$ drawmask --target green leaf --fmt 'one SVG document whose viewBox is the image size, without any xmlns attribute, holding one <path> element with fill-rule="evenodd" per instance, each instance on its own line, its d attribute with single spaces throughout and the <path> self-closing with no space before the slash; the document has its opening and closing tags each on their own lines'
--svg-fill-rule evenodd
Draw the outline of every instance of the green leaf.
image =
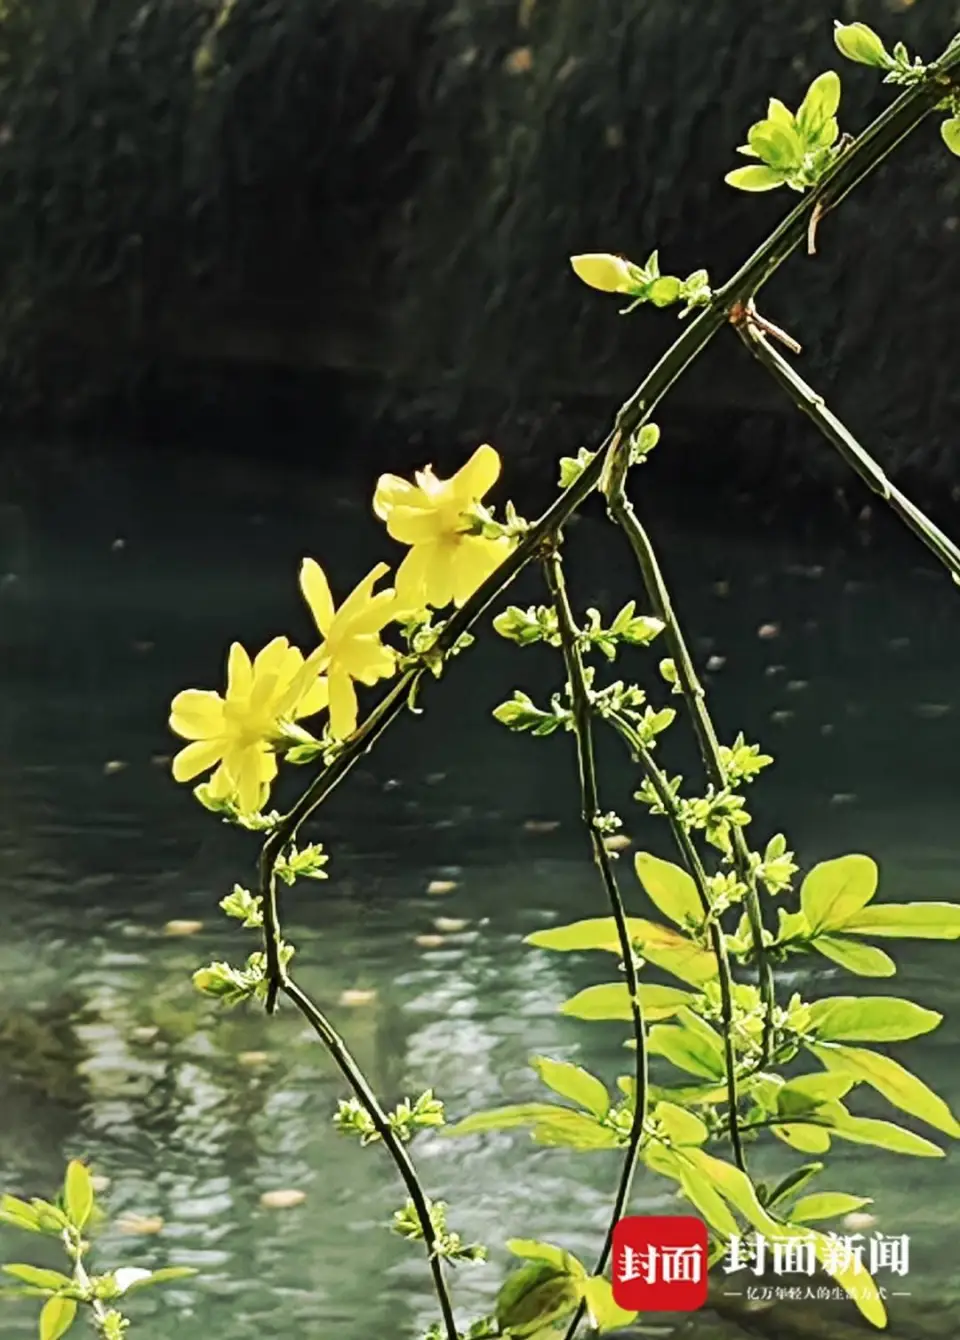
<svg viewBox="0 0 960 1340">
<path fill-rule="evenodd" d="M 856 1081 L 851 1076 L 820 1071 L 794 1077 L 785 1084 L 780 1092 L 794 1093 L 822 1103 L 836 1100 L 845 1096 Z"/>
<path fill-rule="evenodd" d="M 782 101 L 776 98 L 770 98 L 768 106 L 768 120 L 795 129 L 795 117 Z"/>
<path fill-rule="evenodd" d="M 70 1328 L 76 1316 L 77 1304 L 76 1300 L 60 1297 L 53 1297 L 48 1300 L 41 1311 L 39 1323 L 39 1332 L 40 1340 L 59 1340 Z"/>
<path fill-rule="evenodd" d="M 877 865 L 870 857 L 862 855 L 849 855 L 821 863 L 814 867 L 804 879 L 800 892 L 801 908 L 813 933 L 844 928 L 875 894 L 878 881 Z"/>
<path fill-rule="evenodd" d="M 771 1191 L 767 1200 L 768 1207 L 772 1207 L 798 1192 L 823 1170 L 825 1164 L 818 1162 L 804 1165 L 786 1175 Z"/>
<path fill-rule="evenodd" d="M 713 954 L 674 930 L 640 918 L 627 918 L 627 926 L 631 942 L 646 959 L 693 986 L 701 986 L 716 978 L 718 969 Z M 567 926 L 535 932 L 524 941 L 533 946 L 566 952 L 597 949 L 620 954 L 620 946 L 615 921 L 610 917 L 584 920 Z"/>
<path fill-rule="evenodd" d="M 633 1016 L 629 992 L 626 983 L 620 982 L 588 987 L 560 1005 L 560 1012 L 571 1017 L 593 1021 L 608 1020 L 631 1021 Z M 639 987 L 639 1001 L 645 1022 L 654 1022 L 672 1017 L 681 1008 L 697 999 L 690 993 L 677 988 L 650 984 Z"/>
<path fill-rule="evenodd" d="M 846 1292 L 867 1320 L 880 1329 L 886 1326 L 886 1311 L 873 1281 L 857 1259 L 853 1259 L 843 1271 L 836 1268 L 838 1255 L 833 1240 L 821 1234 L 816 1230 L 809 1230 L 814 1238 L 816 1255 L 822 1267 Z"/>
<path fill-rule="evenodd" d="M 0 1267 L 3 1272 L 32 1286 L 46 1290 L 57 1290 L 71 1286 L 72 1280 L 67 1276 L 56 1270 L 38 1268 L 27 1264 L 10 1264 Z"/>
<path fill-rule="evenodd" d="M 704 919 L 703 907 L 694 881 L 688 872 L 678 866 L 645 852 L 637 852 L 634 862 L 636 873 L 646 893 L 664 916 L 682 928 L 689 926 L 699 927 Z"/>
<path fill-rule="evenodd" d="M 839 997 L 824 999 L 813 1004 L 810 1011 L 811 1030 L 820 1040 L 873 1041 L 897 1041 L 910 1039 L 930 1031 L 938 1026 L 944 1016 L 936 1012 L 899 998 L 877 996 L 869 998 Z"/>
<path fill-rule="evenodd" d="M 673 1146 L 702 1145 L 708 1138 L 708 1129 L 704 1122 L 694 1114 L 675 1104 L 666 1101 L 662 1101 L 657 1104 L 653 1114 L 655 1119 L 662 1127 Z"/>
<path fill-rule="evenodd" d="M 909 904 L 884 904 L 868 907 L 854 916 L 844 928 L 845 933 L 861 934 L 871 937 L 894 937 L 949 940 L 960 939 L 960 904 L 929 902 Z"/>
<path fill-rule="evenodd" d="M 592 1327 L 601 1333 L 632 1323 L 638 1314 L 621 1308 L 614 1300 L 611 1283 L 602 1276 L 591 1276 L 582 1283 L 582 1294 Z"/>
<path fill-rule="evenodd" d="M 804 151 L 803 143 L 795 128 L 775 119 L 756 123 L 750 130 L 748 136 L 748 144 L 753 151 L 767 166 L 776 170 L 790 170 L 796 168 L 801 163 Z"/>
<path fill-rule="evenodd" d="M 656 1025 L 649 1032 L 647 1044 L 649 1054 L 662 1056 L 680 1069 L 703 1078 L 717 1080 L 724 1076 L 724 1063 L 722 1055 L 718 1058 L 715 1048 L 706 1042 L 704 1038 L 691 1032 L 687 1029 L 672 1025 Z"/>
<path fill-rule="evenodd" d="M 520 1338 L 530 1336 L 539 1329 L 572 1313 L 580 1302 L 582 1287 L 579 1280 L 546 1261 L 538 1260 L 528 1263 L 507 1277 L 496 1300 L 495 1315 L 502 1331 L 509 1331 L 511 1336 Z"/>
<path fill-rule="evenodd" d="M 896 966 L 893 960 L 882 950 L 855 940 L 837 936 L 820 936 L 811 942 L 811 947 L 835 963 L 858 975 L 870 977 L 889 977 L 895 974 Z"/>
<path fill-rule="evenodd" d="M 506 1249 L 520 1258 L 547 1262 L 558 1271 L 575 1276 L 585 1277 L 587 1273 L 585 1268 L 575 1256 L 560 1247 L 535 1240 L 510 1239 L 505 1242 Z"/>
<path fill-rule="evenodd" d="M 741 190 L 751 192 L 763 192 L 778 188 L 785 183 L 787 174 L 764 165 L 758 164 L 735 169 L 725 175 L 724 179 L 727 184 Z"/>
<path fill-rule="evenodd" d="M 951 1136 L 960 1136 L 960 1126 L 945 1102 L 917 1077 L 913 1075 L 893 1059 L 865 1049 L 851 1047 L 835 1043 L 806 1043 L 807 1048 L 830 1070 L 844 1072 L 872 1086 L 892 1104 Z"/>
<path fill-rule="evenodd" d="M 941 124 L 941 135 L 949 150 L 954 154 L 960 156 L 960 117 L 952 117 Z"/>
<path fill-rule="evenodd" d="M 774 1237 L 782 1233 L 781 1225 L 770 1216 L 761 1204 L 750 1178 L 738 1168 L 710 1155 L 699 1149 L 685 1149 L 684 1156 L 698 1171 L 704 1174 L 721 1195 L 758 1231 Z"/>
<path fill-rule="evenodd" d="M 789 1216 L 792 1223 L 809 1223 L 845 1215 L 873 1203 L 871 1198 L 859 1197 L 843 1193 L 834 1193 L 824 1192 L 804 1197 L 797 1201 L 790 1211 Z"/>
<path fill-rule="evenodd" d="M 779 1139 L 794 1149 L 802 1153 L 819 1155 L 828 1152 L 831 1146 L 831 1131 L 814 1125 L 795 1123 L 788 1123 L 771 1127 L 772 1133 Z"/>
<path fill-rule="evenodd" d="M 837 1137 L 853 1143 L 871 1145 L 897 1153 L 920 1157 L 944 1157 L 944 1151 L 931 1141 L 893 1123 L 881 1120 L 854 1117 L 848 1113 L 843 1120 L 831 1119 L 831 1130 Z"/>
<path fill-rule="evenodd" d="M 682 1153 L 677 1158 L 677 1169 L 676 1176 L 682 1191 L 693 1207 L 698 1210 L 708 1224 L 717 1232 L 726 1237 L 737 1236 L 739 1232 L 738 1225 L 722 1197 L 718 1194 L 709 1178 L 703 1172 L 689 1165 Z"/>
<path fill-rule="evenodd" d="M 32 1232 L 39 1233 L 44 1231 L 41 1227 L 37 1210 L 29 1203 L 7 1194 L 3 1194 L 0 1198 L 0 1222 L 6 1223 L 10 1226 Z"/>
<path fill-rule="evenodd" d="M 610 1100 L 606 1088 L 601 1081 L 582 1068 L 568 1062 L 558 1061 L 545 1057 L 532 1057 L 530 1063 L 543 1083 L 560 1095 L 578 1104 L 600 1120 L 605 1118 L 610 1108 Z"/>
<path fill-rule="evenodd" d="M 121 1267 L 114 1272 L 114 1278 L 120 1293 L 126 1296 L 145 1288 L 194 1277 L 198 1274 L 197 1268 L 171 1266 L 152 1271 L 145 1271 L 131 1267 Z"/>
<path fill-rule="evenodd" d="M 601 1124 L 594 1118 L 584 1113 L 558 1108 L 553 1114 L 535 1123 L 532 1134 L 535 1142 L 548 1147 L 563 1147 L 581 1150 L 592 1150 L 618 1148 L 622 1142 L 615 1130 Z"/>
<path fill-rule="evenodd" d="M 797 113 L 796 119 L 800 135 L 809 141 L 817 138 L 826 123 L 837 114 L 841 96 L 841 83 L 839 75 L 834 71 L 827 71 L 816 78 L 811 84 Z"/>
<path fill-rule="evenodd" d="M 64 1186 L 64 1209 L 72 1225 L 81 1231 L 88 1221 L 94 1206 L 95 1197 L 93 1184 L 90 1172 L 84 1163 L 78 1160 L 72 1160 L 67 1167 Z"/>
<path fill-rule="evenodd" d="M 880 37 L 867 25 L 860 22 L 845 25 L 837 21 L 835 25 L 834 38 L 838 50 L 851 61 L 878 68 L 892 68 L 895 63 L 887 51 Z"/>
<path fill-rule="evenodd" d="M 558 1114 L 565 1115 L 571 1114 L 571 1109 L 544 1103 L 526 1103 L 505 1106 L 471 1114 L 459 1122 L 444 1128 L 442 1135 L 449 1137 L 458 1137 L 498 1130 L 504 1130 L 534 1125 L 537 1121 L 546 1120 Z"/>
</svg>

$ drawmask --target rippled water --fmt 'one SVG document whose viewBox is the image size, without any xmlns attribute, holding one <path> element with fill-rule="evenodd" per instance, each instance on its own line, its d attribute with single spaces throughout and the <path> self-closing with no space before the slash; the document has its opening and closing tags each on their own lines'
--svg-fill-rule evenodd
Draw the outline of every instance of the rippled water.
<svg viewBox="0 0 960 1340">
<path fill-rule="evenodd" d="M 387 551 L 357 483 L 165 455 L 63 453 L 7 468 L 0 517 L 0 906 L 0 1185 L 25 1194 L 52 1192 L 68 1155 L 86 1156 L 109 1182 L 112 1225 L 99 1242 L 102 1263 L 197 1265 L 200 1278 L 138 1303 L 136 1333 L 157 1340 L 175 1331 L 211 1339 L 415 1337 L 434 1317 L 423 1259 L 384 1228 L 402 1198 L 385 1155 L 338 1137 L 329 1120 L 344 1086 L 295 1014 L 221 1013 L 193 993 L 189 973 L 209 957 L 239 956 L 246 941 L 216 911 L 217 900 L 252 869 L 256 840 L 219 826 L 169 780 L 165 705 L 180 686 L 217 684 L 230 638 L 256 644 L 281 631 L 308 640 L 294 575 L 304 553 L 321 558 L 341 592 Z M 555 1007 L 572 992 L 609 974 L 609 961 L 546 956 L 521 944 L 535 927 L 605 911 L 577 824 L 569 739 L 518 740 L 489 722 L 496 702 L 558 667 L 486 636 L 424 700 L 425 716 L 405 719 L 324 810 L 314 833 L 331 851 L 331 879 L 285 895 L 288 936 L 298 945 L 299 978 L 334 1019 L 388 1103 L 432 1084 L 453 1114 L 543 1095 L 526 1059 L 536 1052 L 577 1059 L 611 1079 L 626 1069 L 620 1027 L 565 1020 Z M 755 797 L 762 830 L 786 829 L 803 862 L 865 849 L 880 861 L 884 898 L 957 898 L 957 693 L 960 599 L 913 545 L 860 531 L 802 541 L 768 527 L 757 539 L 733 539 L 654 497 L 645 504 L 677 602 L 705 668 L 722 736 L 742 727 L 779 757 Z M 537 1149 L 521 1132 L 455 1142 L 423 1136 L 414 1149 L 431 1193 L 450 1202 L 453 1227 L 494 1247 L 492 1265 L 456 1272 L 457 1300 L 465 1315 L 483 1312 L 498 1284 L 505 1236 L 544 1236 L 590 1258 L 600 1244 L 617 1157 Z M 954 1293 L 958 1163 L 905 1159 L 849 1145 L 836 1150 L 825 1186 L 875 1196 L 879 1227 L 912 1236 L 911 1291 L 947 1300 Z M 948 1015 L 938 1033 L 896 1051 L 959 1108 L 960 991 L 953 946 L 903 945 L 897 990 Z M 591 518 L 571 530 L 578 602 L 610 611 L 633 583 L 623 552 Z M 604 748 L 604 805 L 621 810 L 633 843 L 670 856 L 665 831 L 630 806 L 631 772 L 615 748 Z M 811 994 L 843 991 L 845 978 L 822 961 L 800 983 Z M 6 1305 L 3 1334 L 33 1334 L 33 1308 Z M 261 1194 L 287 1188 L 306 1193 L 298 1209 L 264 1209 Z M 634 1207 L 667 1206 L 665 1183 L 640 1181 Z M 162 929 L 171 918 L 201 920 L 198 934 L 173 938 Z M 35 1243 L 2 1235 L 5 1258 L 36 1254 Z M 635 911 L 643 908 L 626 859 L 622 877 Z M 651 658 L 639 652 L 623 669 L 647 675 Z M 755 1158 L 758 1168 L 785 1163 L 773 1150 Z M 867 1098 L 858 1111 L 891 1117 Z"/>
</svg>

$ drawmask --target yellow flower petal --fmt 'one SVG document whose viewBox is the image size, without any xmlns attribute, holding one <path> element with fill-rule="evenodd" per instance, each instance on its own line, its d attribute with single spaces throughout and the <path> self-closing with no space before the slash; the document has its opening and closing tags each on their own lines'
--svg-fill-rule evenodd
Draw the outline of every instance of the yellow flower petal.
<svg viewBox="0 0 960 1340">
<path fill-rule="evenodd" d="M 243 647 L 238 643 L 232 643 L 228 658 L 228 677 L 227 698 L 231 700 L 239 699 L 248 696 L 252 687 L 253 675 L 252 667 L 249 656 Z"/>
<path fill-rule="evenodd" d="M 396 594 L 394 588 L 387 588 L 372 597 L 365 607 L 350 615 L 348 627 L 349 637 L 378 633 L 395 618 L 396 610 Z"/>
<path fill-rule="evenodd" d="M 221 764 L 212 774 L 207 785 L 209 794 L 211 798 L 223 800 L 232 798 L 235 792 L 235 788 L 224 766 Z"/>
<path fill-rule="evenodd" d="M 188 782 L 220 761 L 223 753 L 223 740 L 214 739 L 212 740 L 199 740 L 188 745 L 174 757 L 172 767 L 173 777 L 178 782 Z"/>
<path fill-rule="evenodd" d="M 356 729 L 358 714 L 358 704 L 356 692 L 347 670 L 332 664 L 329 676 L 330 729 L 335 738 L 342 740 L 348 737 Z"/>
<path fill-rule="evenodd" d="M 492 446 L 485 444 L 477 448 L 471 457 L 450 481 L 457 498 L 465 503 L 473 502 L 479 500 L 493 487 L 500 475 L 501 465 L 499 455 Z"/>
<path fill-rule="evenodd" d="M 396 669 L 396 655 L 393 650 L 383 645 L 374 634 L 348 638 L 340 650 L 334 666 L 346 671 L 352 678 L 366 685 L 373 685 L 381 679 L 392 675 Z"/>
<path fill-rule="evenodd" d="M 290 648 L 288 638 L 280 636 L 273 639 L 258 653 L 253 663 L 253 676 L 255 683 L 260 677 L 278 676 L 287 658 Z"/>
<path fill-rule="evenodd" d="M 356 586 L 337 611 L 336 621 L 338 632 L 362 613 L 373 597 L 373 588 L 378 581 L 389 572 L 389 565 L 381 562 L 376 565 Z"/>
<path fill-rule="evenodd" d="M 178 693 L 172 702 L 169 723 L 172 731 L 189 740 L 202 740 L 212 738 L 224 730 L 223 699 L 215 692 L 189 689 Z"/>
<path fill-rule="evenodd" d="M 447 544 L 428 547 L 424 571 L 425 594 L 427 603 L 437 609 L 442 608 L 451 602 L 454 594 L 452 560 L 455 551 L 455 546 Z"/>
<path fill-rule="evenodd" d="M 505 559 L 511 548 L 510 542 L 506 538 L 465 537 L 458 543 L 450 564 L 454 602 L 459 606 L 464 604 Z"/>
<path fill-rule="evenodd" d="M 391 474 L 384 474 L 378 479 L 374 494 L 373 505 L 374 514 L 381 520 L 386 520 L 391 512 L 397 507 L 418 505 L 417 501 L 419 497 L 421 506 L 425 504 L 425 500 L 420 492 L 413 484 L 399 476 Z"/>
<path fill-rule="evenodd" d="M 322 637 L 327 637 L 334 618 L 334 605 L 328 581 L 322 569 L 315 560 L 308 558 L 302 562 L 300 574 L 300 586 Z"/>
<path fill-rule="evenodd" d="M 295 703 L 292 709 L 293 718 L 297 720 L 315 715 L 328 706 L 329 698 L 329 686 L 327 678 L 318 678 Z"/>
<path fill-rule="evenodd" d="M 425 505 L 420 507 L 410 506 L 403 506 L 393 509 L 386 518 L 388 534 L 397 542 L 410 545 L 426 542 L 439 537 L 444 528 L 444 518 L 442 512 L 433 505 Z"/>
<path fill-rule="evenodd" d="M 431 563 L 433 551 L 440 546 L 435 544 L 424 544 L 412 547 L 398 568 L 395 579 L 396 589 L 397 613 L 419 611 L 428 604 L 427 587 L 427 572 Z"/>
</svg>

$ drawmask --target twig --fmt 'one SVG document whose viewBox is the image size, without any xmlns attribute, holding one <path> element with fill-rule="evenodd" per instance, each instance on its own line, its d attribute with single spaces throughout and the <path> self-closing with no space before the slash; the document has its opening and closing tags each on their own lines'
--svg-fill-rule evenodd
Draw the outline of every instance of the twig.
<svg viewBox="0 0 960 1340">
<path fill-rule="evenodd" d="M 614 458 L 616 467 L 611 472 L 607 497 L 609 514 L 624 532 L 637 560 L 653 612 L 664 624 L 664 635 L 676 666 L 677 680 L 689 713 L 709 782 L 720 791 L 727 786 L 727 779 L 714 726 L 706 706 L 705 697 L 650 540 L 626 495 L 625 487 L 627 458 Z M 768 1064 L 772 1052 L 775 993 L 773 970 L 766 953 L 763 922 L 756 877 L 751 865 L 749 850 L 741 829 L 734 825 L 731 837 L 733 862 L 738 879 L 746 888 L 745 907 L 752 936 L 764 1009 L 764 1022 L 761 1046 L 763 1063 Z"/>
<path fill-rule="evenodd" d="M 733 1026 L 734 1012 L 732 996 L 733 981 L 724 936 L 713 910 L 705 869 L 690 834 L 681 821 L 678 806 L 666 776 L 656 763 L 651 752 L 628 721 L 618 714 L 612 714 L 606 719 L 627 742 L 636 761 L 641 764 L 667 817 L 676 846 L 696 885 L 717 966 L 720 991 L 731 1144 L 737 1166 L 745 1172 L 746 1166 L 740 1133 L 735 1052 L 733 1042 Z"/>
<path fill-rule="evenodd" d="M 318 1035 L 368 1115 L 395 1165 L 406 1187 L 424 1237 L 436 1294 L 440 1305 L 447 1340 L 460 1340 L 438 1249 L 437 1237 L 430 1215 L 429 1204 L 410 1156 L 392 1127 L 375 1094 L 345 1044 L 325 1016 L 303 991 L 288 977 L 284 977 L 282 989 Z"/>
<path fill-rule="evenodd" d="M 582 818 L 589 835 L 594 861 L 599 870 L 615 922 L 630 1002 L 636 1052 L 634 1114 L 608 1230 L 594 1272 L 601 1275 L 612 1251 L 614 1230 L 627 1204 L 645 1123 L 647 1102 L 647 1057 L 645 1027 L 639 996 L 639 982 L 636 960 L 621 892 L 614 872 L 612 858 L 604 843 L 599 824 L 601 813 L 592 726 L 593 709 L 581 650 L 580 635 L 571 608 L 560 557 L 555 544 L 544 559 L 544 572 L 555 606 L 571 698 L 581 797 Z M 582 1303 L 567 1329 L 565 1340 L 572 1340 L 586 1310 Z"/>
<path fill-rule="evenodd" d="M 908 498 L 887 477 L 881 468 L 841 421 L 783 357 L 767 341 L 749 318 L 736 329 L 746 346 L 799 408 L 813 421 L 823 434 L 836 448 L 846 464 L 851 467 L 871 490 L 885 501 L 895 513 L 960 584 L 960 549 Z"/>
</svg>

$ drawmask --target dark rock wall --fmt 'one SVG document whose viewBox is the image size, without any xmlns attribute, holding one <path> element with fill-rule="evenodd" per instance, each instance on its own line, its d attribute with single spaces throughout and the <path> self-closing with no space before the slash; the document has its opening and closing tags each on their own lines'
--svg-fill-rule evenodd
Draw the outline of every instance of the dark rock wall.
<svg viewBox="0 0 960 1340">
<path fill-rule="evenodd" d="M 578 250 L 611 249 L 642 259 L 657 245 L 666 268 L 680 274 L 703 265 L 722 280 L 795 200 L 789 193 L 744 197 L 722 184 L 745 130 L 773 93 L 796 105 L 811 77 L 831 65 L 844 73 L 841 127 L 856 133 L 893 95 L 872 72 L 843 63 L 830 40 L 833 18 L 862 18 L 932 58 L 960 25 L 957 0 L 590 0 L 11 0 L 0 19 L 0 365 L 7 417 L 34 411 L 68 417 L 110 397 L 131 400 L 164 367 L 239 367 L 241 378 L 334 367 L 366 373 L 385 404 L 455 416 L 467 395 L 488 395 L 517 414 L 562 397 L 621 398 L 676 333 L 673 314 L 642 311 L 628 320 L 572 279 L 566 257 Z M 894 469 L 917 464 L 930 479 L 953 476 L 960 383 L 955 375 L 955 310 L 960 291 L 960 169 L 930 124 L 823 226 L 817 258 L 797 257 L 765 294 L 763 309 L 804 343 L 804 371 Z M 720 341 L 670 399 L 702 411 L 780 410 L 776 394 L 732 338 Z"/>
</svg>

